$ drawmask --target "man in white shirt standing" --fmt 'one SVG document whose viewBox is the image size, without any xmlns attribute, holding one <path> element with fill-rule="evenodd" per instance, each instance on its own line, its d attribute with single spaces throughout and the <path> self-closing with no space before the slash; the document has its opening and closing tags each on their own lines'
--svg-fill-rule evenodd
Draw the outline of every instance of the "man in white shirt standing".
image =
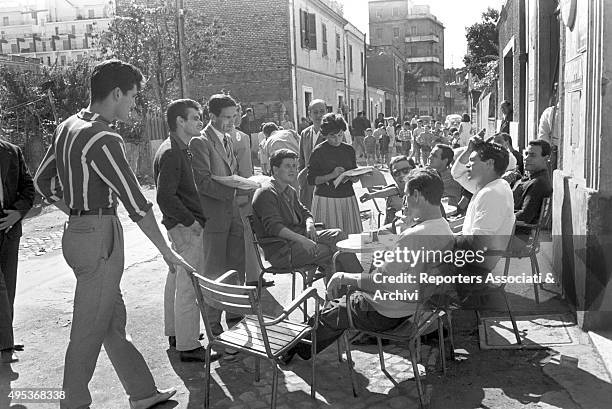
<svg viewBox="0 0 612 409">
<path fill-rule="evenodd" d="M 462 229 L 462 235 L 457 237 L 456 247 L 462 249 L 483 250 L 505 250 L 512 233 L 515 220 L 513 205 L 513 194 L 508 183 L 500 178 L 506 170 L 509 160 L 509 151 L 499 144 L 483 141 L 479 136 L 475 136 L 470 139 L 467 148 L 454 163 L 451 173 L 455 180 L 473 195 L 467 209 Z M 496 256 L 487 256 L 482 263 L 466 265 L 466 269 L 472 274 L 486 274 L 494 268 L 500 257 Z"/>
</svg>

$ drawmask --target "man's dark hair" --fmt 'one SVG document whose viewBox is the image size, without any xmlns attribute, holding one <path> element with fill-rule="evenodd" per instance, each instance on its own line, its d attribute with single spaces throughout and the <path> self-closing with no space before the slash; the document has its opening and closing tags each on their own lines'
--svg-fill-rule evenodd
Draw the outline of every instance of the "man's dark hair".
<svg viewBox="0 0 612 409">
<path fill-rule="evenodd" d="M 502 132 L 501 133 L 493 135 L 494 137 L 498 135 L 502 137 L 505 142 L 508 143 L 509 146 L 512 147 L 512 137 L 508 133 Z"/>
<path fill-rule="evenodd" d="M 448 166 L 453 162 L 454 158 L 454 152 L 452 148 L 448 145 L 440 143 L 435 145 L 435 148 L 437 148 L 441 150 L 441 159 L 447 159 L 447 166 Z"/>
<path fill-rule="evenodd" d="M 546 140 L 540 139 L 535 139 L 537 140 L 532 140 L 528 142 L 528 145 L 533 146 L 540 146 L 541 150 L 541 154 L 543 157 L 548 156 L 551 154 L 551 146 Z"/>
<path fill-rule="evenodd" d="M 437 171 L 433 169 L 414 169 L 405 177 L 406 187 L 408 192 L 411 196 L 415 190 L 418 190 L 425 199 L 431 204 L 437 206 L 441 205 L 441 200 L 444 189 L 444 184 Z"/>
<path fill-rule="evenodd" d="M 298 159 L 298 155 L 294 152 L 288 149 L 284 148 L 283 149 L 279 149 L 273 152 L 269 157 L 270 169 L 272 171 L 274 167 L 280 167 L 284 159 Z"/>
<path fill-rule="evenodd" d="M 363 115 L 363 112 L 362 111 L 358 111 L 357 114 L 358 117 Z"/>
<path fill-rule="evenodd" d="M 471 119 L 469 114 L 465 113 L 462 116 L 462 122 L 471 122 Z"/>
<path fill-rule="evenodd" d="M 410 126 L 410 121 L 405 121 L 404 120 L 403 125 L 408 126 Z"/>
<path fill-rule="evenodd" d="M 210 97 L 208 102 L 209 112 L 217 116 L 220 115 L 221 111 L 225 108 L 230 107 L 237 107 L 237 103 L 230 95 L 222 94 L 215 94 Z"/>
<path fill-rule="evenodd" d="M 168 106 L 166 113 L 166 117 L 168 126 L 171 131 L 176 131 L 177 127 L 176 121 L 177 117 L 181 117 L 188 121 L 188 109 L 193 108 L 200 112 L 201 112 L 201 107 L 199 103 L 191 99 L 179 99 L 171 102 Z"/>
<path fill-rule="evenodd" d="M 279 129 L 277 125 L 273 122 L 267 122 L 262 125 L 262 131 L 266 137 L 269 137 L 273 132 L 278 130 Z"/>
<path fill-rule="evenodd" d="M 249 107 L 250 108 L 246 108 L 245 113 L 250 113 L 248 112 L 252 113 L 253 111 L 253 109 Z"/>
<path fill-rule="evenodd" d="M 144 78 L 140 70 L 131 64 L 116 59 L 112 59 L 101 62 L 94 67 L 90 77 L 90 96 L 91 102 L 96 102 L 104 100 L 117 86 L 124 95 L 135 86 L 139 92 L 144 85 Z"/>
<path fill-rule="evenodd" d="M 494 169 L 496 173 L 500 176 L 505 172 L 508 166 L 509 162 L 509 154 L 508 150 L 501 145 L 493 142 L 482 142 L 475 147 L 475 152 L 477 152 L 479 156 L 481 161 L 485 161 L 491 159 L 494 161 Z"/>
<path fill-rule="evenodd" d="M 346 131 L 346 124 L 343 117 L 339 114 L 330 113 L 323 115 L 321 126 L 321 134 L 325 136 L 326 135 L 330 135 L 335 134 L 341 131 Z"/>
<path fill-rule="evenodd" d="M 402 161 L 407 161 L 412 168 L 416 168 L 416 165 L 413 159 L 414 158 L 409 158 L 405 155 L 397 155 L 399 156 L 395 156 L 390 160 L 389 165 L 389 169 L 392 170 L 395 164 Z"/>
</svg>

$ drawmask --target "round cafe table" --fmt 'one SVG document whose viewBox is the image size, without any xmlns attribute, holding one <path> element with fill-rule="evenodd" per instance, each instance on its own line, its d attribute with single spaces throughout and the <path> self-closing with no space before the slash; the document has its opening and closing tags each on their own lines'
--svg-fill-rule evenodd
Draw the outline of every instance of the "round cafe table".
<svg viewBox="0 0 612 409">
<path fill-rule="evenodd" d="M 399 236 L 394 234 L 386 234 L 378 236 L 379 240 L 378 242 L 365 243 L 364 240 L 360 234 L 349 234 L 349 238 L 336 243 L 337 250 L 332 257 L 332 267 L 336 273 L 336 260 L 339 254 L 344 253 L 362 254 L 373 253 L 379 250 L 391 249 L 395 248 L 396 243 Z"/>
</svg>

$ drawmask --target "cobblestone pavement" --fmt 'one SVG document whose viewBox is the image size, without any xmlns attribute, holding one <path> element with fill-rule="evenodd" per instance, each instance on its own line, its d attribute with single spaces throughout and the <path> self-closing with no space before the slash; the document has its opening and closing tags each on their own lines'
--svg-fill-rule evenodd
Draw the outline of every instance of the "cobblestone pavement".
<svg viewBox="0 0 612 409">
<path fill-rule="evenodd" d="M 358 397 L 353 396 L 346 359 L 342 362 L 338 362 L 336 345 L 333 345 L 317 356 L 316 387 L 316 400 L 310 399 L 311 363 L 297 358 L 279 374 L 279 386 L 277 400 L 277 409 L 310 408 L 349 408 L 353 409 L 406 408 L 417 408 L 419 400 L 407 349 L 393 345 L 385 347 L 385 357 L 387 369 L 397 382 L 395 386 L 381 371 L 375 346 L 351 346 L 352 356 L 355 363 L 355 373 L 358 385 Z M 232 362 L 222 360 L 212 365 L 212 382 L 211 407 L 216 408 L 247 409 L 269 407 L 272 393 L 272 367 L 269 362 L 261 360 L 261 380 L 255 383 L 254 357 L 243 357 Z M 203 402 L 204 394 L 202 379 L 203 373 L 198 376 L 201 366 L 180 363 L 176 352 L 172 351 L 169 356 L 171 362 L 188 389 L 190 402 Z M 422 350 L 422 362 L 435 364 L 438 349 L 423 345 Z M 435 367 L 431 366 L 427 370 L 430 376 L 436 373 Z M 425 367 L 419 366 L 421 375 L 425 375 Z"/>
</svg>

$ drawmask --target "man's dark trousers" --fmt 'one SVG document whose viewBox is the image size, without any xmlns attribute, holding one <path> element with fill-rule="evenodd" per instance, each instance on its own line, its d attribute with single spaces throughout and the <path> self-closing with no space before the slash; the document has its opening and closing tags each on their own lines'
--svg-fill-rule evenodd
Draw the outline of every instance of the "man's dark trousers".
<svg viewBox="0 0 612 409">
<path fill-rule="evenodd" d="M 320 352 L 336 341 L 350 326 L 348 317 L 347 296 L 329 302 L 327 306 L 320 312 L 319 323 L 316 333 L 316 353 Z M 349 302 L 350 302 L 352 314 L 351 316 L 354 326 L 359 329 L 379 332 L 393 329 L 403 322 L 408 317 L 394 318 L 387 317 L 377 312 L 370 304 L 365 297 L 362 292 L 358 291 L 351 294 Z M 304 343 L 300 343 L 296 345 L 295 350 L 302 359 L 311 359 L 311 345 Z M 311 318 L 308 324 L 313 325 L 313 319 Z"/>
<path fill-rule="evenodd" d="M 12 323 L 14 312 L 14 305 L 18 260 L 18 252 L 21 233 L 21 221 L 18 221 L 8 232 L 4 231 L 0 231 L 0 349 L 6 349 L 13 348 L 14 344 L 14 339 Z"/>
</svg>

